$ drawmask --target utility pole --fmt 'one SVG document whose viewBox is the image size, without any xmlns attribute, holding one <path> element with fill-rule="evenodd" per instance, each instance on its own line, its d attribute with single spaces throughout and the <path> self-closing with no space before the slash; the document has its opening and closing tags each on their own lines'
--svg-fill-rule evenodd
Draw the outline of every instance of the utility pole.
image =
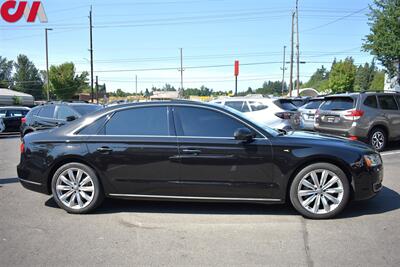
<svg viewBox="0 0 400 267">
<path fill-rule="evenodd" d="M 135 75 L 135 93 L 137 97 L 138 88 L 137 83 L 138 85 L 137 75 Z"/>
<path fill-rule="evenodd" d="M 286 71 L 285 63 L 286 47 L 287 46 L 284 46 L 283 59 L 283 64 L 282 69 L 281 67 L 283 73 L 282 80 L 282 96 L 284 95 L 285 83 L 285 69 Z"/>
<path fill-rule="evenodd" d="M 95 83 L 96 89 L 96 103 L 98 104 L 99 103 L 98 88 L 98 76 L 96 76 L 96 85 Z"/>
<path fill-rule="evenodd" d="M 93 28 L 92 23 L 92 6 L 90 6 L 89 21 L 90 19 L 90 47 L 89 52 L 90 50 L 90 55 L 91 73 L 91 98 L 92 104 L 94 101 L 94 92 L 93 75 L 93 45 L 92 32 Z"/>
<path fill-rule="evenodd" d="M 297 80 L 296 82 L 297 96 L 300 96 L 300 86 L 299 75 L 300 77 L 299 70 L 300 61 L 299 48 L 299 35 L 298 18 L 298 0 L 296 0 L 296 34 L 297 38 L 296 47 L 297 67 Z"/>
<path fill-rule="evenodd" d="M 183 89 L 184 91 L 183 86 L 183 50 L 184 49 L 180 48 L 180 65 L 181 81 L 181 86 L 179 92 L 178 98 L 183 98 Z"/>
<path fill-rule="evenodd" d="M 294 54 L 293 56 L 294 44 L 294 24 L 295 12 L 293 12 L 292 15 L 292 23 L 291 40 L 291 50 L 290 67 L 290 73 L 289 90 L 289 94 L 290 98 L 292 96 L 293 82 L 293 60 Z"/>
<path fill-rule="evenodd" d="M 53 29 L 49 28 L 45 28 L 45 39 L 46 57 L 46 73 L 47 77 L 46 77 L 47 97 L 47 101 L 51 100 L 50 99 L 49 88 L 49 70 L 48 53 L 48 31 L 50 31 Z"/>
</svg>

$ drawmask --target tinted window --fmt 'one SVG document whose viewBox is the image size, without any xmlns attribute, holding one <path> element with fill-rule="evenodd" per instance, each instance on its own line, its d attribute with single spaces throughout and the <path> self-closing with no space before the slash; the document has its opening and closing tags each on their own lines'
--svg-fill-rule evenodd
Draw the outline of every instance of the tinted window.
<svg viewBox="0 0 400 267">
<path fill-rule="evenodd" d="M 225 102 L 225 105 L 241 112 L 248 112 L 250 111 L 248 107 L 246 102 L 244 101 L 227 101 L 229 102 Z"/>
<path fill-rule="evenodd" d="M 107 123 L 105 127 L 105 134 L 108 135 L 170 135 L 169 130 L 167 107 L 147 107 L 143 108 L 135 108 L 116 112 Z"/>
<path fill-rule="evenodd" d="M 31 115 L 37 116 L 40 111 L 41 111 L 41 107 L 39 108 L 35 108 L 31 110 Z"/>
<path fill-rule="evenodd" d="M 243 124 L 227 115 L 223 114 L 219 112 L 206 109 L 202 108 L 182 107 L 177 107 L 174 109 L 178 112 L 178 116 L 180 120 L 182 129 L 178 129 L 178 135 L 189 136 L 224 137 L 233 137 L 235 130 L 246 127 Z"/>
<path fill-rule="evenodd" d="M 250 101 L 249 104 L 252 110 L 252 111 L 256 111 L 263 110 L 268 108 L 269 107 L 261 102 L 254 101 Z"/>
<path fill-rule="evenodd" d="M 396 98 L 398 106 L 400 106 L 400 95 L 396 95 Z"/>
<path fill-rule="evenodd" d="M 297 108 L 290 100 L 280 99 L 273 102 L 275 103 L 275 104 L 282 109 L 288 111 L 296 111 L 297 109 Z"/>
<path fill-rule="evenodd" d="M 377 108 L 378 106 L 376 96 L 368 96 L 364 101 L 364 105 L 372 108 Z"/>
<path fill-rule="evenodd" d="M 28 111 L 22 110 L 8 110 L 6 114 L 6 117 L 20 117 L 25 116 Z"/>
<path fill-rule="evenodd" d="M 318 109 L 321 104 L 324 101 L 322 100 L 310 100 L 310 101 L 302 107 L 305 109 Z"/>
<path fill-rule="evenodd" d="M 319 109 L 322 110 L 348 110 L 353 108 L 354 106 L 354 101 L 352 98 L 348 97 L 337 97 L 335 98 L 327 98 L 320 107 Z"/>
<path fill-rule="evenodd" d="M 44 106 L 39 113 L 38 116 L 48 118 L 53 118 L 54 114 L 55 106 L 53 105 L 49 106 Z"/>
<path fill-rule="evenodd" d="M 103 116 L 102 118 L 98 119 L 84 128 L 79 132 L 79 134 L 84 135 L 96 135 L 103 126 L 107 118 L 107 116 Z"/>
<path fill-rule="evenodd" d="M 88 114 L 97 110 L 101 109 L 101 106 L 96 105 L 92 105 L 88 104 L 89 105 L 76 105 L 70 106 L 81 115 L 83 115 Z"/>
<path fill-rule="evenodd" d="M 5 116 L 6 112 L 6 110 L 0 110 L 0 118 Z"/>
<path fill-rule="evenodd" d="M 306 101 L 307 100 L 303 100 L 300 99 L 296 100 L 291 100 L 292 104 L 298 107 L 302 106 Z"/>
<path fill-rule="evenodd" d="M 67 117 L 73 116 L 77 117 L 77 115 L 72 109 L 67 106 L 59 106 L 58 108 L 57 115 L 57 119 L 64 120 L 66 120 Z"/>
<path fill-rule="evenodd" d="M 398 108 L 396 103 L 394 97 L 390 95 L 385 96 L 381 95 L 383 96 L 378 96 L 379 104 L 381 109 L 392 110 L 397 110 Z"/>
</svg>

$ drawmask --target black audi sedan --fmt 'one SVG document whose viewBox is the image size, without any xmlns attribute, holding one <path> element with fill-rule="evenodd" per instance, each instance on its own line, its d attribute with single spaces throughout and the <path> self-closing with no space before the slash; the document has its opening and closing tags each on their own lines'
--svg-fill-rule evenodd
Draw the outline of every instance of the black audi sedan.
<svg viewBox="0 0 400 267">
<path fill-rule="evenodd" d="M 281 132 L 253 122 L 240 113 L 228 108 L 189 101 L 166 101 L 139 103 L 113 106 L 90 114 L 59 128 L 48 131 L 33 133 L 25 136 L 21 144 L 21 159 L 17 168 L 20 182 L 26 188 L 53 196 L 58 205 L 70 213 L 89 213 L 100 205 L 105 197 L 115 198 L 184 201 L 252 202 L 270 204 L 290 201 L 298 212 L 309 218 L 321 219 L 333 217 L 344 209 L 350 199 L 361 200 L 373 197 L 382 188 L 383 168 L 380 155 L 365 144 L 337 137 L 301 132 Z"/>
</svg>

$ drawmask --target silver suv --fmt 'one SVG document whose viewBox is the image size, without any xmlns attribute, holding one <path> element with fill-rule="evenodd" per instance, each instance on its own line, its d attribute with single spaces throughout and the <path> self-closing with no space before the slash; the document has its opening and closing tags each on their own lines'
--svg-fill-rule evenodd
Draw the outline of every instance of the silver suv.
<svg viewBox="0 0 400 267">
<path fill-rule="evenodd" d="M 316 113 L 315 122 L 315 130 L 325 133 L 329 133 L 344 136 L 354 140 L 360 140 L 368 143 L 379 151 L 384 149 L 388 141 L 400 139 L 400 94 L 394 93 L 377 93 L 367 92 L 365 93 L 354 93 L 334 95 L 325 97 L 325 101 L 321 105 Z"/>
</svg>

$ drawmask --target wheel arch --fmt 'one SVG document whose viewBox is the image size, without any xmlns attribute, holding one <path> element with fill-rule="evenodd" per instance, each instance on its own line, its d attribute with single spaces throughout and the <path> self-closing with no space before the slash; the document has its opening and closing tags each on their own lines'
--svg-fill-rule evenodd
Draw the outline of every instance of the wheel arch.
<svg viewBox="0 0 400 267">
<path fill-rule="evenodd" d="M 389 140 L 390 136 L 390 133 L 389 128 L 385 123 L 379 122 L 374 124 L 370 127 L 370 128 L 368 132 L 368 140 L 370 137 L 370 135 L 373 129 L 378 128 L 380 128 L 385 131 L 386 134 Z"/>
</svg>

